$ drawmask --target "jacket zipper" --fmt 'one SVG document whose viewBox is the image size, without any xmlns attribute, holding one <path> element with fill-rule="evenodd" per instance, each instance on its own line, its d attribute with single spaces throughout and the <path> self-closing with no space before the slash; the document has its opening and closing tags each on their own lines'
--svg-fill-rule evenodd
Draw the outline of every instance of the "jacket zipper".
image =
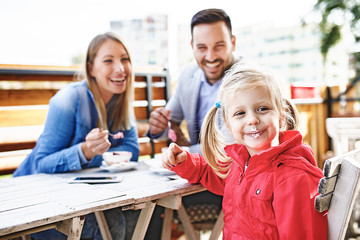
<svg viewBox="0 0 360 240">
<path fill-rule="evenodd" d="M 243 171 L 239 177 L 237 181 L 237 185 L 239 185 L 241 182 L 245 174 L 245 172 L 247 169 L 249 163 L 250 157 L 249 158 L 246 163 L 244 167 Z"/>
</svg>

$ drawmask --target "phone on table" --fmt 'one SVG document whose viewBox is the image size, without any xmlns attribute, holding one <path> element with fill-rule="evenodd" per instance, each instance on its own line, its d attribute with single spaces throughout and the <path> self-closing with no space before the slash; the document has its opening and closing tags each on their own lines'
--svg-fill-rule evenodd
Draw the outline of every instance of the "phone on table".
<svg viewBox="0 0 360 240">
<path fill-rule="evenodd" d="M 85 176 L 81 177 L 76 177 L 69 180 L 69 183 L 118 183 L 122 181 L 122 178 L 118 176 Z"/>
</svg>

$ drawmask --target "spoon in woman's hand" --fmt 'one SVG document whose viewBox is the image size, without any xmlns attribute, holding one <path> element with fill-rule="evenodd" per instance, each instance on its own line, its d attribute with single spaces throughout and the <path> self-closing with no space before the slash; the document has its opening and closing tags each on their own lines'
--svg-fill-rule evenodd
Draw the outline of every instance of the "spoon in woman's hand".
<svg viewBox="0 0 360 240">
<path fill-rule="evenodd" d="M 114 138 L 112 139 L 117 139 L 124 138 L 124 136 L 123 132 L 118 132 L 114 134 L 113 134 L 109 132 L 108 135 L 112 136 Z"/>
</svg>

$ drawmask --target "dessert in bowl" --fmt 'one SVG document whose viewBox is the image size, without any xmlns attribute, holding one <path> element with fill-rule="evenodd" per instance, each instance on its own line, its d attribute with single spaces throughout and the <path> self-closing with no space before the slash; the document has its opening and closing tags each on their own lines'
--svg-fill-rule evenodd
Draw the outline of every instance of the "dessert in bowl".
<svg viewBox="0 0 360 240">
<path fill-rule="evenodd" d="M 106 152 L 102 154 L 103 158 L 103 164 L 104 164 L 108 166 L 117 165 L 123 165 L 127 164 L 130 160 L 132 156 L 132 153 L 127 151 L 115 151 L 111 152 Z"/>
</svg>

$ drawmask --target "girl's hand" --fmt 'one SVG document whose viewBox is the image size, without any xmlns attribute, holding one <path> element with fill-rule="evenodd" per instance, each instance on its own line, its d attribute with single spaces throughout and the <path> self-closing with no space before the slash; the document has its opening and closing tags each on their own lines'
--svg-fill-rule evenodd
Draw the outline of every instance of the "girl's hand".
<svg viewBox="0 0 360 240">
<path fill-rule="evenodd" d="M 102 129 L 96 128 L 94 129 L 93 129 L 89 132 L 81 146 L 83 152 L 87 160 L 90 160 L 97 155 L 103 154 L 105 152 L 110 148 L 111 144 L 108 139 L 108 131 L 103 131 Z"/>
<path fill-rule="evenodd" d="M 187 155 L 186 151 L 182 150 L 177 144 L 173 143 L 171 143 L 169 147 L 162 155 L 162 165 L 166 168 L 170 170 L 171 168 L 176 166 L 182 162 L 186 159 Z"/>
</svg>

